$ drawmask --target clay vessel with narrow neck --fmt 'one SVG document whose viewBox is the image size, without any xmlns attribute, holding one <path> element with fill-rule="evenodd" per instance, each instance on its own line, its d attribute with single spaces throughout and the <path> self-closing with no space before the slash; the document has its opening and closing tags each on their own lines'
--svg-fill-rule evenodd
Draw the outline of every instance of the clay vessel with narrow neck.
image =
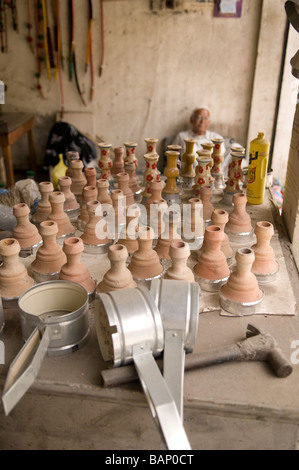
<svg viewBox="0 0 299 470">
<path fill-rule="evenodd" d="M 20 245 L 21 249 L 27 249 L 34 246 L 37 246 L 42 240 L 41 236 L 36 226 L 30 222 L 29 218 L 30 210 L 27 204 L 21 203 L 17 204 L 13 207 L 13 214 L 17 220 L 17 224 L 14 228 L 12 234 L 13 238 L 17 239 Z"/>
<path fill-rule="evenodd" d="M 126 202 L 126 206 L 127 208 L 135 203 L 134 196 L 132 191 L 129 185 L 129 175 L 125 172 L 121 172 L 123 173 L 118 173 L 116 176 L 118 185 L 118 189 L 122 190 L 123 194 L 125 197 Z"/>
<path fill-rule="evenodd" d="M 85 288 L 88 294 L 90 294 L 94 292 L 96 285 L 95 280 L 91 276 L 89 271 L 87 267 L 82 263 L 81 258 L 82 253 L 84 250 L 84 246 L 83 242 L 80 238 L 76 237 L 70 237 L 65 240 L 63 246 L 63 250 L 66 255 L 67 261 L 62 267 L 59 276 L 59 280 L 68 280 L 74 282 L 76 282 Z"/>
<path fill-rule="evenodd" d="M 87 201 L 86 207 L 89 218 L 85 226 L 84 231 L 80 238 L 82 239 L 84 244 L 89 245 L 102 245 L 110 243 L 112 240 L 112 235 L 108 231 L 106 222 L 103 216 L 102 206 L 99 202 L 95 200 L 96 201 Z"/>
<path fill-rule="evenodd" d="M 246 195 L 243 193 L 236 193 L 233 197 L 233 206 L 234 206 L 233 210 L 229 215 L 229 219 L 226 225 L 225 229 L 229 236 L 232 234 L 250 234 L 253 230 L 251 222 L 251 218 L 246 209 L 247 199 Z"/>
<path fill-rule="evenodd" d="M 10 300 L 17 298 L 27 290 L 34 285 L 34 281 L 28 274 L 26 267 L 19 260 L 19 255 L 21 248 L 18 240 L 11 238 L 0 240 L 0 254 L 2 261 L 0 268 L 0 290 L 2 299 Z"/>
<path fill-rule="evenodd" d="M 129 177 L 129 186 L 133 193 L 134 194 L 140 191 L 140 186 L 137 179 L 136 172 L 136 168 L 134 163 L 130 163 L 128 162 L 124 164 L 125 168 L 125 172 L 128 173 Z"/>
<path fill-rule="evenodd" d="M 39 183 L 39 190 L 41 195 L 41 199 L 38 203 L 37 206 L 36 211 L 32 218 L 33 222 L 38 224 L 47 219 L 48 216 L 51 211 L 51 205 L 49 201 L 49 195 L 54 191 L 54 187 L 51 181 L 45 181 Z"/>
<path fill-rule="evenodd" d="M 77 220 L 77 226 L 79 230 L 84 231 L 85 224 L 86 224 L 89 218 L 89 215 L 87 209 L 87 204 L 89 201 L 93 201 L 97 199 L 98 192 L 96 186 L 85 186 L 82 191 L 81 208 L 80 213 Z"/>
<path fill-rule="evenodd" d="M 71 177 L 72 181 L 71 190 L 76 197 L 81 197 L 82 191 L 87 182 L 86 178 L 84 174 L 84 165 L 82 161 L 80 160 L 72 160 L 70 163 L 70 167 L 72 176 Z"/>
<path fill-rule="evenodd" d="M 104 179 L 98 179 L 96 185 L 98 192 L 97 200 L 103 205 L 111 205 L 112 207 L 112 201 L 111 197 L 109 193 L 109 181 Z"/>
<path fill-rule="evenodd" d="M 189 205 L 185 204 L 183 207 L 183 220 L 182 235 L 184 240 L 190 243 L 196 247 L 200 244 L 203 242 L 198 240 L 203 240 L 204 234 L 205 226 L 203 218 L 203 204 L 201 198 L 190 198 L 189 201 Z"/>
<path fill-rule="evenodd" d="M 137 287 L 137 285 L 133 278 L 132 274 L 126 265 L 128 254 L 127 250 L 125 246 L 120 244 L 116 244 L 109 247 L 108 254 L 108 258 L 110 262 L 111 267 L 105 274 L 102 281 L 98 285 L 96 291 L 98 293 L 103 293 L 123 289 L 129 288 L 133 288 Z"/>
<path fill-rule="evenodd" d="M 261 279 L 258 277 L 258 280 L 270 281 L 272 277 L 276 274 L 279 268 L 278 264 L 275 258 L 275 253 L 270 243 L 272 238 L 274 234 L 274 228 L 271 222 L 265 221 L 260 221 L 256 223 L 255 230 L 255 234 L 258 241 L 251 247 L 255 255 L 255 259 L 252 266 L 252 271 L 256 276 L 261 276 Z"/>
<path fill-rule="evenodd" d="M 202 201 L 203 205 L 203 219 L 206 223 L 210 221 L 211 219 L 212 212 L 214 211 L 214 207 L 211 201 L 213 191 L 211 186 L 203 186 L 199 191 L 199 195 Z"/>
<path fill-rule="evenodd" d="M 74 233 L 76 229 L 72 224 L 69 217 L 64 211 L 64 207 L 65 197 L 63 193 L 58 191 L 54 191 L 50 196 L 50 201 L 52 210 L 48 217 L 48 220 L 51 220 L 57 223 L 58 229 L 57 238 L 68 236 Z"/>
<path fill-rule="evenodd" d="M 137 235 L 139 224 L 140 208 L 136 205 L 131 205 L 128 209 L 126 215 L 126 227 L 122 230 L 119 238 L 118 243 L 125 246 L 129 254 L 131 254 L 138 250 L 138 244 Z"/>
<path fill-rule="evenodd" d="M 160 181 L 152 181 L 150 185 L 150 191 L 151 195 L 147 200 L 145 205 L 148 215 L 150 214 L 150 206 L 155 200 L 159 200 L 163 199 L 162 195 L 162 191 L 164 187 L 164 183 L 163 182 L 159 180 Z"/>
<path fill-rule="evenodd" d="M 153 250 L 153 245 L 154 233 L 151 227 L 140 227 L 138 233 L 138 249 L 133 255 L 130 263 L 128 267 L 132 274 L 134 279 L 138 280 L 142 280 L 151 279 L 156 277 L 162 275 L 163 271 L 163 267 L 160 262 L 158 254 Z"/>
<path fill-rule="evenodd" d="M 218 226 L 224 230 L 229 218 L 229 215 L 227 211 L 221 209 L 218 209 L 214 210 L 211 217 L 211 221 L 212 225 L 214 225 Z M 231 259 L 232 255 L 233 257 L 234 252 L 231 246 L 230 247 L 230 242 L 227 234 L 225 232 L 224 234 L 224 239 L 222 240 L 221 247 L 222 252 L 224 253 L 227 259 Z"/>
<path fill-rule="evenodd" d="M 97 173 L 95 168 L 91 167 L 87 167 L 86 169 L 85 167 L 84 173 L 86 180 L 86 186 L 96 186 L 96 181 Z"/>
<path fill-rule="evenodd" d="M 119 226 L 125 225 L 126 221 L 125 210 L 126 209 L 125 202 L 125 197 L 121 189 L 116 189 L 111 191 L 111 195 L 113 210 L 110 211 L 107 218 L 107 223 L 111 225 L 112 226 L 114 225 L 117 231 L 121 227 Z"/>
<path fill-rule="evenodd" d="M 221 246 L 224 236 L 223 229 L 217 226 L 208 226 L 205 230 L 203 247 L 202 245 L 199 261 L 195 266 L 193 270 L 195 275 L 201 279 L 221 282 L 227 279 L 230 273 L 225 254 L 221 250 Z M 219 283 L 218 285 L 214 287 L 220 287 Z"/>
<path fill-rule="evenodd" d="M 255 258 L 253 250 L 249 248 L 239 248 L 236 253 L 236 269 L 231 274 L 226 284 L 222 286 L 220 292 L 223 297 L 234 302 L 243 303 L 250 303 L 258 301 L 263 298 L 263 291 L 259 288 L 257 278 L 251 270 Z"/>
<path fill-rule="evenodd" d="M 171 267 L 167 269 L 163 279 L 169 279 L 182 281 L 193 282 L 195 281 L 194 275 L 191 269 L 187 265 L 188 260 L 190 255 L 190 250 L 188 244 L 182 241 L 177 240 L 172 242 L 169 249 L 169 253 L 172 263 Z"/>
<path fill-rule="evenodd" d="M 114 158 L 112 167 L 111 172 L 112 175 L 115 176 L 119 173 L 121 173 L 125 171 L 124 168 L 124 151 L 123 147 L 118 147 L 114 149 Z"/>
<path fill-rule="evenodd" d="M 155 250 L 158 254 L 159 258 L 165 260 L 170 259 L 170 252 L 169 252 L 171 244 L 175 241 L 182 242 L 181 238 L 178 232 L 179 218 L 170 213 L 164 215 L 164 230 L 159 237 L 156 245 Z"/>
<path fill-rule="evenodd" d="M 67 152 L 67 157 L 68 167 L 66 171 L 65 176 L 68 176 L 72 178 L 73 174 L 72 172 L 71 161 L 76 160 L 80 160 L 80 156 L 78 152 L 76 151 L 71 151 Z"/>
<path fill-rule="evenodd" d="M 64 194 L 65 198 L 64 206 L 63 206 L 65 211 L 74 210 L 80 209 L 80 205 L 77 200 L 76 197 L 71 191 L 72 180 L 69 176 L 65 176 L 60 178 L 59 179 L 59 185 L 62 193 Z"/>
<path fill-rule="evenodd" d="M 66 262 L 66 256 L 62 249 L 62 246 L 57 244 L 56 238 L 58 233 L 58 227 L 55 221 L 43 221 L 40 225 L 39 230 L 43 240 L 43 244 L 38 250 L 36 254 L 35 260 L 31 264 L 31 268 L 34 273 L 44 274 L 48 274 L 59 273 L 62 267 Z"/>
</svg>

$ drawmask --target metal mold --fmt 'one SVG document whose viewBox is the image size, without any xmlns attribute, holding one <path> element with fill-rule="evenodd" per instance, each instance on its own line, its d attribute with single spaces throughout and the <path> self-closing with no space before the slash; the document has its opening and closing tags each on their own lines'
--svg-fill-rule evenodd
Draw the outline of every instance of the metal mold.
<svg viewBox="0 0 299 470">
<path fill-rule="evenodd" d="M 158 420 L 162 434 L 169 449 L 191 449 L 182 424 L 181 405 L 181 394 L 182 372 L 178 370 L 176 359 L 182 364 L 184 357 L 184 349 L 182 345 L 187 342 L 191 347 L 195 339 L 194 326 L 196 322 L 198 312 L 196 306 L 196 319 L 190 313 L 190 309 L 186 307 L 185 299 L 190 301 L 190 291 L 196 287 L 188 287 L 189 291 L 184 290 L 184 305 L 179 307 L 177 315 L 172 322 L 173 305 L 168 308 L 166 304 L 169 300 L 169 292 L 173 290 L 173 282 L 175 282 L 176 291 L 180 290 L 179 286 L 183 284 L 185 290 L 188 283 L 181 283 L 177 281 L 166 281 L 154 280 L 150 290 L 143 286 L 131 289 L 126 289 L 98 295 L 98 306 L 95 310 L 95 326 L 103 360 L 111 362 L 116 367 L 128 364 L 133 362 L 154 418 Z M 161 355 L 163 348 L 166 359 L 166 369 L 163 377 L 154 358 Z M 172 353 L 176 355 L 173 364 Z"/>
<path fill-rule="evenodd" d="M 88 244 L 84 244 L 84 252 L 88 254 L 93 254 L 95 255 L 107 253 L 109 248 L 113 243 L 113 241 L 110 241 L 110 242 L 103 244 L 92 245 Z"/>
<path fill-rule="evenodd" d="M 26 248 L 21 248 L 19 255 L 21 258 L 25 258 L 31 256 L 31 255 L 35 255 L 38 250 L 38 248 L 42 245 L 43 241 L 41 239 L 41 241 L 34 245 L 30 247 Z"/>
<path fill-rule="evenodd" d="M 263 300 L 264 296 L 259 299 L 258 301 L 252 302 L 238 302 L 230 300 L 225 297 L 219 291 L 219 297 L 220 305 L 224 310 L 228 312 L 236 315 L 241 316 L 258 313 L 260 304 Z"/>
<path fill-rule="evenodd" d="M 225 278 L 217 280 L 212 280 L 200 278 L 196 276 L 196 280 L 200 286 L 202 290 L 209 292 L 218 292 L 221 287 L 226 283 L 229 277 L 228 275 L 226 278 Z"/>
<path fill-rule="evenodd" d="M 22 333 L 25 344 L 10 366 L 5 384 L 2 399 L 5 413 L 7 416 L 34 382 L 37 376 L 43 360 L 45 356 L 59 356 L 71 353 L 84 345 L 88 339 L 90 333 L 88 301 L 88 295 L 85 289 L 78 284 L 68 281 L 61 281 L 57 280 L 37 285 L 29 289 L 19 297 L 18 304 L 19 308 Z M 31 362 L 28 366 L 29 358 Z"/>
<path fill-rule="evenodd" d="M 230 242 L 239 244 L 243 244 L 244 246 L 247 244 L 252 242 L 253 241 L 254 233 L 254 229 L 253 229 L 249 232 L 243 232 L 239 233 L 237 232 L 233 232 L 226 230 L 225 231 L 227 234 L 229 238 Z"/>
</svg>

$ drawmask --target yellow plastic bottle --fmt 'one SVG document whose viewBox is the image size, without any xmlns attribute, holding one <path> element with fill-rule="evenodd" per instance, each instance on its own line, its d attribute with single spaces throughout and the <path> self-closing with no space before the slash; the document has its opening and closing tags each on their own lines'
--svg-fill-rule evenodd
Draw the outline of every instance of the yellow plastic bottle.
<svg viewBox="0 0 299 470">
<path fill-rule="evenodd" d="M 247 200 L 249 204 L 256 205 L 262 204 L 264 200 L 265 190 L 267 171 L 269 152 L 270 146 L 270 142 L 264 138 L 264 133 L 259 132 L 257 138 L 251 141 L 250 146 L 250 154 L 248 171 L 247 186 Z"/>
<path fill-rule="evenodd" d="M 58 182 L 60 177 L 66 176 L 65 175 L 66 171 L 68 167 L 65 165 L 63 157 L 63 154 L 59 154 L 59 163 L 55 166 L 54 166 L 52 174 L 52 182 L 55 190 L 60 190 Z"/>
</svg>

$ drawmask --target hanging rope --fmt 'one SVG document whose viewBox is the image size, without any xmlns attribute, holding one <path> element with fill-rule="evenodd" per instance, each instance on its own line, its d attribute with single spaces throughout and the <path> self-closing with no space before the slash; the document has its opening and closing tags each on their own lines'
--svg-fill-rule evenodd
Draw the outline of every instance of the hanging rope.
<svg viewBox="0 0 299 470">
<path fill-rule="evenodd" d="M 43 23 L 43 31 L 44 41 L 45 59 L 48 76 L 48 79 L 51 80 L 51 69 L 49 55 L 48 43 L 47 36 L 47 28 L 48 30 L 47 21 L 47 14 L 46 9 L 45 0 L 42 0 Z"/>
</svg>

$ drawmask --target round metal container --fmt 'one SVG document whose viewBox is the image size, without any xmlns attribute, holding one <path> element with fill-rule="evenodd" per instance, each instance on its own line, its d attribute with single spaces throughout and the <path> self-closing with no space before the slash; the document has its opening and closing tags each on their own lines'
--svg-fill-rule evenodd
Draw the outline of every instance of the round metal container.
<svg viewBox="0 0 299 470">
<path fill-rule="evenodd" d="M 234 314 L 240 316 L 252 314 L 259 313 L 259 307 L 262 301 L 263 301 L 264 296 L 264 294 L 262 298 L 257 301 L 253 302 L 238 302 L 228 299 L 221 294 L 221 292 L 219 292 L 219 297 L 220 305 L 226 312 Z"/>
<path fill-rule="evenodd" d="M 133 360 L 133 347 L 137 345 L 146 345 L 152 352 L 154 356 L 158 355 L 162 352 L 164 345 L 164 331 L 161 316 L 153 298 L 145 287 L 136 287 L 138 288 L 126 289 L 99 294 L 97 300 L 94 312 L 94 318 L 96 331 L 102 355 L 105 361 L 111 361 L 115 367 L 132 362 Z"/>
<path fill-rule="evenodd" d="M 84 288 L 78 284 L 70 281 L 57 280 L 43 283 L 35 286 L 29 289 L 19 297 L 18 301 L 23 339 L 26 341 L 36 327 L 43 326 L 47 328 L 50 336 L 50 341 L 47 353 L 48 356 L 57 356 L 66 354 L 83 346 L 89 337 L 90 329 L 88 312 L 89 312 L 88 294 Z"/>
<path fill-rule="evenodd" d="M 202 290 L 209 292 L 218 292 L 221 287 L 226 283 L 229 277 L 228 275 L 226 278 L 225 278 L 217 280 L 212 280 L 201 278 L 200 278 L 196 276 L 196 280 L 199 284 Z"/>
</svg>

